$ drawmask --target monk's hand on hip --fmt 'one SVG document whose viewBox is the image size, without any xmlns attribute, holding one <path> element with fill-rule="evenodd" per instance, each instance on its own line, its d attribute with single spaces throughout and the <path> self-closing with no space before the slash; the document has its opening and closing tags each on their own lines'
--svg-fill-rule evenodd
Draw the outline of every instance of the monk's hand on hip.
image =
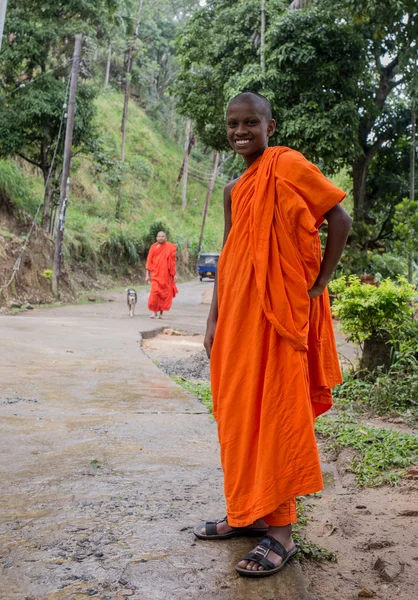
<svg viewBox="0 0 418 600">
<path fill-rule="evenodd" d="M 318 283 L 315 283 L 312 288 L 308 291 L 309 296 L 311 299 L 320 296 L 323 292 L 326 286 Z"/>
<path fill-rule="evenodd" d="M 210 358 L 213 343 L 215 334 L 216 326 L 216 321 L 208 321 L 206 331 L 204 342 L 204 345 L 208 358 Z"/>
</svg>

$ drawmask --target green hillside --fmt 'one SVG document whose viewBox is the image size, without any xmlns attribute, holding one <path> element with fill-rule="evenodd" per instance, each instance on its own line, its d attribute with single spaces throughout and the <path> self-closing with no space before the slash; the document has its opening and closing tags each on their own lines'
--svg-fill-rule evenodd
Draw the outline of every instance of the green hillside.
<svg viewBox="0 0 418 600">
<path fill-rule="evenodd" d="M 187 243 L 192 254 L 196 251 L 200 233 L 203 207 L 213 155 L 196 150 L 192 153 L 187 193 L 188 203 L 184 214 L 181 209 L 181 185 L 175 185 L 183 159 L 183 148 L 164 133 L 166 126 L 152 119 L 132 101 L 129 106 L 125 160 L 124 166 L 120 164 L 121 138 L 120 127 L 124 95 L 109 89 L 97 98 L 97 122 L 101 149 L 94 155 L 84 156 L 80 155 L 73 157 L 70 196 L 67 214 L 64 248 L 67 267 L 83 263 L 102 270 L 123 271 L 130 265 L 143 261 L 153 237 L 150 233 L 161 221 L 168 230 L 172 241 L 177 243 L 180 251 Z M 42 196 L 43 181 L 40 175 L 23 165 L 23 171 L 12 170 L 12 176 L 26 179 L 24 183 L 14 185 L 16 189 L 24 188 L 25 193 L 10 194 L 16 205 L 33 214 Z M 213 194 L 206 224 L 203 247 L 207 251 L 220 250 L 223 228 L 222 199 L 222 182 L 218 180 Z M 117 199 L 121 197 L 119 216 L 116 220 Z"/>
<path fill-rule="evenodd" d="M 170 239 L 182 248 L 188 242 L 192 250 L 196 248 L 200 233 L 203 206 L 211 163 L 211 156 L 195 153 L 190 162 L 190 170 L 195 175 L 188 178 L 188 204 L 184 215 L 181 209 L 181 188 L 175 184 L 183 158 L 183 149 L 163 133 L 163 126 L 146 115 L 134 102 L 130 103 L 127 129 L 126 160 L 122 174 L 119 161 L 121 141 L 120 127 L 123 104 L 123 95 L 109 89 L 97 99 L 98 121 L 106 161 L 116 159 L 116 175 L 112 172 L 99 173 L 100 165 L 90 157 L 75 157 L 70 204 L 68 210 L 66 240 L 66 255 L 79 260 L 96 260 L 103 266 L 115 259 L 131 262 L 144 256 L 150 241 L 149 237 L 150 227 L 156 220 L 165 223 L 170 232 Z M 223 228 L 222 205 L 222 187 L 220 182 L 215 186 L 206 226 L 204 240 L 204 249 L 209 251 L 220 249 Z M 115 219 L 117 199 L 119 194 L 119 177 L 122 178 L 122 200 L 119 220 Z"/>
</svg>

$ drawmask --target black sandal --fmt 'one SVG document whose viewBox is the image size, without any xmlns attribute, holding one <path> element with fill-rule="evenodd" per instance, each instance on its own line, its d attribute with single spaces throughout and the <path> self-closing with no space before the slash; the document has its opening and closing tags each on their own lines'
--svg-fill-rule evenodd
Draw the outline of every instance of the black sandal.
<svg viewBox="0 0 418 600">
<path fill-rule="evenodd" d="M 248 553 L 242 560 L 246 560 L 255 562 L 262 566 L 264 570 L 251 570 L 236 566 L 236 570 L 241 576 L 252 577 L 264 577 L 272 575 L 280 571 L 291 558 L 297 554 L 299 550 L 296 544 L 288 553 L 279 541 L 268 535 L 266 535 L 257 546 L 255 550 Z M 276 567 L 272 562 L 267 559 L 267 555 L 271 551 L 275 552 L 278 555 L 282 557 L 282 561 L 279 566 Z"/>
<path fill-rule="evenodd" d="M 198 538 L 204 540 L 219 540 L 228 539 L 236 537 L 259 537 L 263 535 L 267 532 L 267 528 L 238 527 L 227 533 L 223 534 L 217 533 L 217 525 L 223 522 L 227 522 L 227 517 L 226 517 L 217 521 L 209 521 L 201 523 L 195 526 L 194 531 L 194 535 Z M 205 529 L 205 534 L 201 533 L 202 529 Z"/>
</svg>

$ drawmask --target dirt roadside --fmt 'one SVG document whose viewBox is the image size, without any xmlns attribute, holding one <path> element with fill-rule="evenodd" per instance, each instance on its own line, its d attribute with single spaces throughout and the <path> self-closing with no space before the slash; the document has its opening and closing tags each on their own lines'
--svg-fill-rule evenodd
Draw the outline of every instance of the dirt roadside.
<svg viewBox="0 0 418 600">
<path fill-rule="evenodd" d="M 338 563 L 314 563 L 310 561 L 302 561 L 302 569 L 311 582 L 311 588 L 316 596 L 328 600 L 353 600 L 359 597 L 368 597 L 383 600 L 413 600 L 416 596 L 416 583 L 418 579 L 418 505 L 417 501 L 418 481 L 414 479 L 404 479 L 398 487 L 361 488 L 356 484 L 354 476 L 346 470 L 354 455 L 348 449 L 337 455 L 330 455 L 325 452 L 325 441 L 319 440 L 325 486 L 322 494 L 310 497 L 308 502 L 312 509 L 305 533 L 309 540 L 336 553 Z M 189 336 L 170 330 L 144 342 L 144 350 L 152 360 L 156 362 L 164 372 L 186 378 L 207 381 L 209 377 L 209 365 L 204 352 L 196 345 L 203 340 L 203 336 Z M 394 426 L 378 419 L 373 419 L 371 424 L 385 427 L 389 426 L 416 433 L 404 426 Z M 355 351 L 344 343 L 344 351 L 352 360 Z"/>
</svg>

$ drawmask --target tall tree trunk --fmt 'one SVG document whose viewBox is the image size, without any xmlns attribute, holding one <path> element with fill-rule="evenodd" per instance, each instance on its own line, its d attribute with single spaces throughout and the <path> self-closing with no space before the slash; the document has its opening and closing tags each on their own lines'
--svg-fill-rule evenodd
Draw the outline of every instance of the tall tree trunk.
<svg viewBox="0 0 418 600">
<path fill-rule="evenodd" d="M 138 35 L 140 20 L 140 16 L 142 8 L 143 0 L 138 0 L 137 13 L 135 25 L 135 29 L 133 39 L 128 52 L 127 61 L 127 65 L 125 75 L 125 81 L 124 85 L 125 89 L 125 94 L 121 129 L 122 135 L 121 161 L 124 162 L 125 158 L 126 123 L 127 119 L 129 100 L 130 94 L 131 78 L 134 56 Z"/>
<path fill-rule="evenodd" d="M 293 0 L 289 6 L 288 9 L 290 10 L 301 9 L 308 5 L 309 1 L 310 0 Z"/>
<path fill-rule="evenodd" d="M 261 21 L 260 44 L 260 64 L 261 72 L 264 77 L 265 74 L 265 39 L 266 17 L 266 0 L 261 0 Z"/>
<path fill-rule="evenodd" d="M 187 117 L 186 122 L 185 136 L 184 153 L 183 165 L 182 194 L 182 211 L 184 212 L 186 208 L 187 204 L 187 191 L 188 169 L 188 165 L 190 150 L 189 152 L 190 144 L 191 119 Z"/>
<path fill-rule="evenodd" d="M 208 210 L 217 175 L 220 153 L 216 151 L 214 154 L 212 169 L 208 185 L 208 189 L 203 210 L 203 215 L 202 222 L 201 231 L 198 248 L 198 254 L 199 256 L 202 248 L 204 232 L 207 215 Z"/>
<path fill-rule="evenodd" d="M 369 165 L 366 156 L 363 155 L 355 159 L 352 167 L 353 171 L 353 192 L 354 214 L 354 222 L 358 222 L 363 219 L 365 215 L 366 197 L 366 179 L 368 167 Z"/>
<path fill-rule="evenodd" d="M 410 161 L 410 191 L 409 198 L 411 201 L 415 201 L 415 174 L 416 152 L 416 108 L 414 102 L 412 109 L 411 132 L 411 138 Z"/>
<path fill-rule="evenodd" d="M 416 151 L 416 110 L 415 101 L 413 101 L 412 109 L 411 132 L 411 139 L 410 162 L 410 189 L 409 198 L 411 202 L 415 201 L 415 173 Z M 413 278 L 413 255 L 411 251 L 408 255 L 408 282 L 412 284 Z"/>
<path fill-rule="evenodd" d="M 41 220 L 42 228 L 47 232 L 49 232 L 50 226 L 52 207 L 53 183 L 53 172 L 49 178 L 50 165 L 48 158 L 48 146 L 49 148 L 48 140 L 42 140 L 41 144 L 39 161 L 39 165 L 42 171 L 44 182 L 44 201 L 42 213 L 42 222 Z"/>
<path fill-rule="evenodd" d="M 110 72 L 111 54 L 112 50 L 111 46 L 109 46 L 108 55 L 106 65 L 105 80 L 104 84 L 104 88 L 106 88 L 108 86 L 109 82 Z"/>
<path fill-rule="evenodd" d="M 42 222 L 41 220 L 42 227 L 45 231 L 50 233 L 51 231 L 52 202 L 54 191 L 54 184 L 52 178 L 52 176 L 47 184 L 47 181 L 49 169 L 44 172 L 44 179 L 46 186 L 45 188 L 44 199 L 42 214 Z"/>
</svg>

